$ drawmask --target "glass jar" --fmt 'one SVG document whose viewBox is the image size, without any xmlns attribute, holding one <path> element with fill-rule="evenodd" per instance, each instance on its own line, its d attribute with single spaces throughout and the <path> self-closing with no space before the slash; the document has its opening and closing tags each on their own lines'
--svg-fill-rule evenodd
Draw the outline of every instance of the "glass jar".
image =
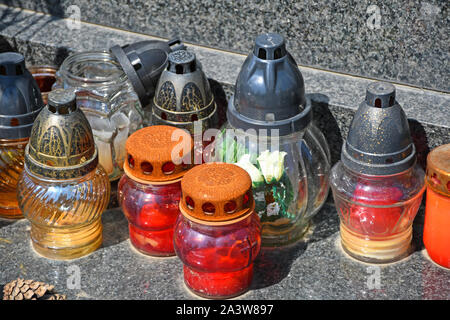
<svg viewBox="0 0 450 320">
<path fill-rule="evenodd" d="M 215 142 L 214 155 L 215 160 L 230 163 L 234 163 L 246 170 L 252 178 L 252 188 L 256 206 L 255 210 L 261 219 L 263 246 L 270 247 L 284 245 L 294 242 L 301 238 L 307 230 L 312 217 L 320 210 L 328 195 L 328 177 L 330 169 L 330 155 L 328 146 L 323 135 L 314 124 L 310 123 L 306 129 L 284 136 L 268 137 L 264 135 L 258 135 L 253 131 L 237 130 L 227 122 Z M 268 148 L 261 150 L 262 145 Z"/>
<path fill-rule="evenodd" d="M 16 192 L 19 176 L 23 169 L 25 148 L 29 140 L 30 133 L 35 119 L 44 105 L 39 88 L 35 80 L 25 66 L 24 58 L 21 54 L 13 52 L 0 53 L 0 218 L 18 219 L 23 217 L 17 201 Z"/>
<path fill-rule="evenodd" d="M 332 168 L 330 182 L 336 207 L 341 221 L 340 228 L 341 241 L 343 249 L 354 258 L 371 263 L 384 263 L 396 261 L 405 257 L 411 252 L 412 224 L 421 203 L 424 190 L 424 173 L 421 167 L 417 165 L 415 147 L 411 137 L 407 118 L 402 108 L 395 99 L 395 87 L 390 83 L 374 82 L 367 87 L 365 100 L 361 103 L 354 117 L 346 140 L 342 147 L 341 160 Z"/>
<path fill-rule="evenodd" d="M 306 97 L 303 78 L 296 63 L 287 50 L 283 37 L 278 34 L 268 33 L 257 36 L 252 52 L 248 55 L 237 78 L 234 95 L 229 99 L 227 111 L 227 122 L 222 128 L 221 132 L 215 140 L 213 159 L 235 164 L 243 168 L 250 174 L 256 206 L 256 211 L 261 219 L 262 227 L 262 245 L 266 247 L 284 246 L 300 239 L 305 233 L 313 216 L 318 212 L 325 201 L 328 193 L 328 178 L 330 167 L 330 152 L 324 136 L 312 122 L 312 101 Z"/>
<path fill-rule="evenodd" d="M 102 244 L 102 232 L 101 215 L 108 205 L 110 190 L 110 182 L 104 169 L 98 163 L 98 154 L 88 121 L 76 104 L 74 92 L 58 89 L 49 93 L 47 106 L 42 109 L 35 121 L 31 133 L 30 140 L 25 150 L 25 165 L 18 182 L 17 191 L 18 203 L 24 215 L 31 223 L 31 240 L 36 251 L 47 258 L 64 260 L 81 257 L 97 249 Z"/>
<path fill-rule="evenodd" d="M 174 226 L 179 214 L 179 202 L 181 194 L 181 190 L 180 181 L 165 185 L 155 185 L 140 183 L 124 175 L 121 179 L 118 186 L 119 194 L 119 203 L 129 223 L 129 227 L 130 241 L 135 248 L 142 253 L 154 256 L 170 256 L 175 255 L 173 244 L 173 240 Z"/>
<path fill-rule="evenodd" d="M 118 186 L 118 195 L 119 203 L 129 223 L 129 231 L 131 244 L 142 253 L 154 256 L 168 256 L 175 255 L 173 240 L 174 226 L 179 213 L 179 202 L 181 194 L 181 188 L 180 181 L 185 172 L 191 167 L 193 142 L 191 136 L 186 132 L 173 127 L 156 125 L 138 130 L 127 139 L 126 148 L 128 156 L 124 166 L 125 175 L 122 176 Z M 178 163 L 178 159 L 172 158 L 172 150 L 178 146 L 182 146 L 182 161 Z M 172 139 L 179 132 L 178 138 Z"/>
<path fill-rule="evenodd" d="M 17 191 L 16 190 L 19 177 L 23 169 L 24 159 L 24 151 L 29 139 L 27 137 L 22 139 L 14 139 L 12 140 L 0 139 L 0 217 L 5 218 L 18 219 L 23 217 L 21 210 L 19 208 L 16 195 Z"/>
<path fill-rule="evenodd" d="M 234 297 L 244 293 L 249 289 L 253 278 L 253 262 L 259 253 L 260 245 L 260 223 L 257 215 L 253 214 L 244 220 L 226 226 L 213 227 L 194 222 L 181 215 L 176 224 L 175 246 L 177 247 L 177 254 L 184 264 L 183 269 L 185 284 L 196 294 L 208 298 L 224 299 Z"/>
<path fill-rule="evenodd" d="M 102 245 L 102 230 L 101 215 L 108 205 L 110 190 L 110 185 L 108 177 L 104 169 L 100 165 L 93 171 L 80 177 L 60 181 L 55 179 L 46 179 L 33 173 L 25 166 L 18 184 L 18 196 L 20 207 L 25 216 L 31 222 L 31 229 L 30 233 L 33 247 L 38 253 L 47 258 L 59 260 L 75 259 L 86 255 L 94 251 Z"/>
<path fill-rule="evenodd" d="M 108 174 L 111 181 L 120 178 L 126 154 L 125 149 L 125 144 L 127 137 L 142 126 L 144 122 L 144 117 L 140 102 L 127 77 L 117 60 L 108 52 L 85 52 L 74 54 L 65 59 L 56 75 L 57 79 L 54 88 L 72 89 L 77 94 L 77 104 L 85 114 L 91 126 L 99 154 L 99 161 Z"/>
<path fill-rule="evenodd" d="M 433 149 L 428 155 L 427 161 L 426 183 L 427 189 L 424 230 L 423 241 L 428 254 L 433 261 L 446 268 L 450 268 L 450 143 Z"/>
<path fill-rule="evenodd" d="M 259 218 L 254 211 L 254 202 L 251 191 L 251 179 L 245 171 L 234 165 L 222 163 L 211 163 L 198 166 L 190 170 L 182 180 L 182 199 L 180 203 L 181 214 L 176 222 L 174 240 L 175 249 L 178 256 L 183 261 L 184 280 L 188 288 L 201 297 L 221 299 L 234 297 L 248 291 L 253 277 L 253 263 L 259 253 L 261 241 L 260 233 L 261 229 Z"/>
<path fill-rule="evenodd" d="M 424 173 L 420 166 L 416 165 L 406 171 L 389 176 L 378 176 L 361 174 L 348 169 L 340 162 L 333 167 L 330 178 L 334 199 L 341 223 L 340 228 L 342 244 L 345 251 L 355 258 L 369 262 L 389 262 L 401 259 L 410 253 L 410 245 L 412 238 L 412 224 L 421 203 L 424 187 Z"/>
</svg>

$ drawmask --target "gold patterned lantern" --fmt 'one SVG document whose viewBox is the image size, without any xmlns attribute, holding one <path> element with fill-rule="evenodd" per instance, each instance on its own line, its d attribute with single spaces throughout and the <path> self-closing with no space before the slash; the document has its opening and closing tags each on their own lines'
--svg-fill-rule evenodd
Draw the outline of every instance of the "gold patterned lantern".
<svg viewBox="0 0 450 320">
<path fill-rule="evenodd" d="M 203 132 L 209 128 L 215 128 L 218 124 L 217 107 L 207 78 L 198 63 L 195 54 L 189 51 L 183 50 L 178 50 L 169 54 L 168 59 L 168 65 L 167 69 L 163 71 L 157 85 L 155 97 L 154 97 L 152 121 L 153 124 L 168 125 L 188 130 L 192 134 L 194 134 L 194 124 L 198 121 Z"/>
<path fill-rule="evenodd" d="M 36 119 L 30 137 L 30 141 L 25 150 L 25 163 L 24 170 L 18 185 L 18 199 L 20 207 L 24 215 L 31 223 L 31 237 L 33 245 L 37 252 L 49 258 L 58 259 L 70 259 L 80 257 L 97 249 L 102 244 L 102 235 L 101 214 L 107 206 L 110 192 L 110 186 L 108 177 L 105 171 L 98 162 L 98 155 L 89 123 L 81 110 L 77 106 L 74 92 L 58 89 L 50 93 L 48 105 L 42 110 Z"/>
</svg>

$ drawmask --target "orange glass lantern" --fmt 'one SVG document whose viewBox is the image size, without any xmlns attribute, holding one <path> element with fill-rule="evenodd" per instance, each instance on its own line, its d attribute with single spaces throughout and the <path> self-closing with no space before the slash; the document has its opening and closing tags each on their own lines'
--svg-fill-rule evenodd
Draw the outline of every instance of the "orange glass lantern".
<svg viewBox="0 0 450 320">
<path fill-rule="evenodd" d="M 429 153 L 427 159 L 427 164 L 426 181 L 427 189 L 425 219 L 423 241 L 430 258 L 435 262 L 443 267 L 450 268 L 450 143 L 436 148 Z"/>
<path fill-rule="evenodd" d="M 35 119 L 44 106 L 39 88 L 29 71 L 25 66 L 24 58 L 21 54 L 13 52 L 0 53 L 0 218 L 17 219 L 24 218 L 18 204 L 16 193 L 18 181 L 24 165 L 25 148 L 28 143 L 32 127 Z"/>
<path fill-rule="evenodd" d="M 175 249 L 178 256 L 184 263 L 184 280 L 188 288 L 198 295 L 209 298 L 229 298 L 239 295 L 249 289 L 253 276 L 253 262 L 260 251 L 261 237 L 261 227 L 258 215 L 254 211 L 255 205 L 251 188 L 251 178 L 245 170 L 233 164 L 219 163 L 210 163 L 198 166 L 190 170 L 181 181 L 182 197 L 180 204 L 181 214 L 176 223 L 174 239 Z"/>
<path fill-rule="evenodd" d="M 124 165 L 125 174 L 119 182 L 118 191 L 119 202 L 125 215 L 129 222 L 130 241 L 137 250 L 145 254 L 155 256 L 168 256 L 175 255 L 173 244 L 174 225 L 179 214 L 179 202 L 181 195 L 181 187 L 180 180 L 191 166 L 193 143 L 191 136 L 187 131 L 164 125 L 157 125 L 138 130 L 129 137 L 126 143 L 127 159 Z"/>
</svg>

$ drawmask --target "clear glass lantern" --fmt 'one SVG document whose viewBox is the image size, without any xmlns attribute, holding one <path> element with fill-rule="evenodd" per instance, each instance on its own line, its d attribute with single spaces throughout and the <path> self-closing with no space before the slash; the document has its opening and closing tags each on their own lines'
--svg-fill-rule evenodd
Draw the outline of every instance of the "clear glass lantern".
<svg viewBox="0 0 450 320">
<path fill-rule="evenodd" d="M 77 104 L 85 114 L 91 126 L 99 154 L 99 161 L 108 174 L 110 180 L 116 180 L 121 176 L 126 155 L 125 144 L 127 137 L 142 126 L 144 122 L 144 114 L 137 95 L 122 68 L 113 55 L 108 52 L 85 52 L 72 54 L 64 61 L 56 75 L 57 80 L 53 88 L 73 89 L 77 96 Z"/>
<path fill-rule="evenodd" d="M 330 152 L 324 136 L 312 121 L 312 110 L 311 101 L 305 97 L 303 78 L 295 62 L 285 48 L 284 38 L 277 34 L 264 34 L 257 37 L 253 51 L 244 62 L 236 83 L 234 96 L 229 100 L 227 115 L 228 120 L 215 140 L 213 160 L 234 163 L 243 168 L 250 174 L 256 206 L 256 211 L 261 218 L 262 228 L 262 245 L 270 247 L 285 245 L 296 241 L 304 235 L 312 218 L 320 209 L 328 195 L 328 179 L 330 168 Z"/>
<path fill-rule="evenodd" d="M 327 198 L 329 189 L 328 182 L 330 167 L 330 156 L 328 146 L 322 133 L 312 124 L 303 130 L 292 134 L 275 138 L 277 142 L 272 149 L 270 147 L 272 143 L 271 139 L 264 136 L 253 135 L 248 132 L 238 131 L 227 122 L 216 141 L 214 152 L 215 160 L 236 164 L 246 170 L 252 178 L 252 186 L 256 207 L 256 211 L 260 217 L 263 229 L 262 236 L 264 246 L 280 246 L 298 240 L 306 231 L 312 218 L 320 209 Z M 267 149 L 258 151 L 258 146 L 267 145 Z M 237 133 L 234 137 L 227 137 L 228 132 Z"/>
<path fill-rule="evenodd" d="M 341 223 L 340 230 L 342 248 L 354 258 L 371 263 L 384 263 L 396 261 L 411 253 L 412 224 L 420 205 L 425 187 L 425 173 L 416 162 L 415 147 L 410 134 L 407 117 L 395 98 L 395 88 L 391 83 L 375 82 L 369 85 L 366 91 L 366 97 L 356 112 L 341 152 L 341 161 L 334 165 L 331 172 L 330 181 L 334 199 Z"/>
<path fill-rule="evenodd" d="M 330 180 L 333 191 L 334 199 L 341 223 L 341 239 L 344 250 L 356 258 L 368 262 L 388 262 L 400 259 L 410 253 L 410 245 L 412 238 L 412 224 L 421 203 L 424 187 L 424 171 L 417 164 L 403 172 L 389 176 L 365 175 L 351 170 L 339 162 L 333 168 Z"/>
</svg>

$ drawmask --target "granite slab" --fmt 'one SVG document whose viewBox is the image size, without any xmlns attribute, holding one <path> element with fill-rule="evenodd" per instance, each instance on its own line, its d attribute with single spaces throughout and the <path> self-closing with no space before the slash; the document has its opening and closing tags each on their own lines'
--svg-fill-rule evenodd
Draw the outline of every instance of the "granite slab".
<svg viewBox="0 0 450 320">
<path fill-rule="evenodd" d="M 42 12 L 60 17 L 77 17 L 83 21 L 165 38 L 179 36 L 192 43 L 246 54 L 251 49 L 253 40 L 257 34 L 264 32 L 279 32 L 285 36 L 298 64 L 372 78 L 384 79 L 449 92 L 449 55 L 448 45 L 450 30 L 448 10 L 450 2 L 439 0 L 394 0 L 330 1 L 326 0 L 282 1 L 252 0 L 248 1 L 132 0 L 103 0 L 95 1 L 49 0 L 37 1 L 15 0 L 0 0 L 2 4 Z"/>
<path fill-rule="evenodd" d="M 248 299 L 450 299 L 450 272 L 434 264 L 427 256 L 421 241 L 423 222 L 423 208 L 414 222 L 414 236 L 415 250 L 411 256 L 397 263 L 376 267 L 356 261 L 343 252 L 339 242 L 339 225 L 337 213 L 333 205 L 328 202 L 313 220 L 314 224 L 304 241 L 278 251 L 264 250 L 256 262 L 255 277 L 251 290 L 239 298 Z M 66 294 L 71 299 L 193 299 L 197 298 L 188 291 L 183 282 L 181 264 L 177 258 L 150 258 L 139 253 L 131 247 L 128 237 L 127 222 L 119 208 L 111 208 L 103 214 L 104 232 L 104 242 L 101 248 L 87 257 L 66 262 L 48 260 L 38 255 L 31 247 L 29 236 L 29 224 L 26 220 L 14 221 L 0 220 L 0 286 L 18 277 L 30 278 L 55 284 L 58 292 Z M 81 23 L 81 29 L 76 31 L 68 29 L 66 20 L 46 15 L 0 6 L 0 34 L 14 47 L 27 56 L 27 64 L 52 64 L 59 65 L 68 54 L 75 51 L 104 49 L 114 44 L 121 44 L 153 38 L 147 36 L 86 23 Z M 315 120 L 326 136 L 333 151 L 333 163 L 338 160 L 339 150 L 357 106 L 363 97 L 365 87 L 371 80 L 301 66 L 307 92 L 313 100 Z M 413 134 L 420 148 L 418 157 L 424 157 L 429 148 L 450 142 L 449 95 L 438 91 L 422 89 L 397 84 L 398 98 L 409 118 Z M 245 55 L 237 54 L 190 44 L 188 48 L 196 53 L 208 77 L 218 81 L 229 96 Z M 379 274 L 379 286 L 372 283 L 370 275 Z M 80 277 L 79 287 L 75 278 L 78 273 Z"/>
<path fill-rule="evenodd" d="M 291 246 L 276 250 L 263 250 L 255 262 L 255 272 L 251 290 L 237 299 L 423 299 L 450 299 L 450 271 L 433 263 L 428 257 L 421 241 L 423 221 L 423 209 L 419 213 L 414 222 L 414 239 L 415 251 L 407 258 L 397 263 L 381 265 L 371 265 L 359 262 L 348 256 L 341 248 L 339 238 L 339 219 L 333 206 L 327 204 L 313 219 L 313 224 L 305 239 Z M 104 239 L 102 247 L 88 256 L 70 261 L 56 261 L 47 259 L 37 254 L 32 247 L 29 235 L 30 224 L 27 220 L 11 221 L 0 219 L 0 293 L 1 286 L 19 277 L 53 283 L 57 292 L 67 295 L 68 299 L 199 299 L 188 290 L 183 281 L 182 264 L 177 257 L 161 258 L 148 257 L 136 251 L 129 242 L 127 221 L 119 208 L 107 210 L 103 215 Z"/>
</svg>

